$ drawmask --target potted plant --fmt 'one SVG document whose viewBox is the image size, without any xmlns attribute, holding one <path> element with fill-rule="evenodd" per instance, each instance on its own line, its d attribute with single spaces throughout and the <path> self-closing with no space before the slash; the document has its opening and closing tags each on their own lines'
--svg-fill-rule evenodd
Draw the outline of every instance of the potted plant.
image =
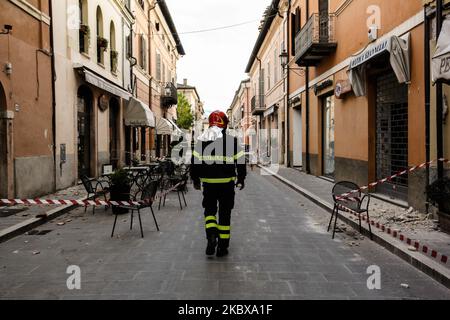
<svg viewBox="0 0 450 320">
<path fill-rule="evenodd" d="M 106 50 L 108 46 L 108 40 L 102 37 L 98 37 L 97 39 L 97 43 L 98 47 L 104 50 Z"/>
<path fill-rule="evenodd" d="M 118 51 L 111 50 L 110 55 L 111 53 L 111 69 L 113 73 L 117 72 L 118 58 Z"/>
<path fill-rule="evenodd" d="M 438 212 L 440 228 L 444 231 L 450 233 L 450 178 L 444 178 L 436 181 L 427 187 L 427 196 L 431 204 L 435 206 L 440 210 Z"/>
<path fill-rule="evenodd" d="M 87 36 L 90 34 L 90 27 L 88 25 L 82 24 L 80 26 L 80 32 Z"/>
<path fill-rule="evenodd" d="M 111 201 L 129 201 L 130 199 L 131 186 L 132 182 L 131 179 L 126 171 L 121 169 L 113 173 L 110 177 L 110 191 Z M 113 206 L 113 214 L 121 214 L 126 213 L 129 211 L 126 209 L 119 208 Z"/>
</svg>

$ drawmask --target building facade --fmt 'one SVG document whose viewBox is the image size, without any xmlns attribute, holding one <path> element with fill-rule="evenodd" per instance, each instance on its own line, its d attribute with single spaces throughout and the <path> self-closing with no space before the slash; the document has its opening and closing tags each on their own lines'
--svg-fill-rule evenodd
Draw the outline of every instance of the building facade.
<svg viewBox="0 0 450 320">
<path fill-rule="evenodd" d="M 8 1 L 0 1 L 0 64 L 1 68 L 0 77 L 0 197 L 5 198 L 38 196 L 53 191 L 55 187 L 54 132 L 52 120 L 54 113 L 53 107 L 52 68 L 51 10 L 49 1 L 24 0 Z"/>
<path fill-rule="evenodd" d="M 287 16 L 288 1 L 273 0 L 266 11 L 261 25 L 260 32 L 247 66 L 246 71 L 250 77 L 251 107 L 253 116 L 257 117 L 256 125 L 257 145 L 257 151 L 259 159 L 263 162 L 269 162 L 283 165 L 286 161 L 286 127 L 285 116 L 287 108 L 286 103 L 286 98 L 287 94 L 285 86 L 284 71 L 280 63 L 280 54 L 285 50 L 286 40 L 286 35 L 285 28 L 287 21 Z"/>
<path fill-rule="evenodd" d="M 254 128 L 256 127 L 256 117 L 252 115 L 251 104 L 251 83 L 250 79 L 246 79 L 241 82 L 237 91 L 236 92 L 231 105 L 229 109 L 230 119 L 230 127 L 240 138 L 246 149 L 246 151 L 250 149 L 252 143 L 256 144 L 256 133 Z"/>
<path fill-rule="evenodd" d="M 188 84 L 188 80 L 183 78 L 183 84 L 178 83 L 177 86 L 178 92 L 184 95 L 189 103 L 191 107 L 191 112 L 194 117 L 194 124 L 192 129 L 191 138 L 197 141 L 197 137 L 203 132 L 203 119 L 205 111 L 204 110 L 204 105 L 201 99 L 196 87 Z"/>
</svg>

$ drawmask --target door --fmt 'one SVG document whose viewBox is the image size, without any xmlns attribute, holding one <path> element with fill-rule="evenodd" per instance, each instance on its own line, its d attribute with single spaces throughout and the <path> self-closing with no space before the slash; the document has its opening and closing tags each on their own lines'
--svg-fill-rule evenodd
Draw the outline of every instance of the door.
<svg viewBox="0 0 450 320">
<path fill-rule="evenodd" d="M 323 167 L 323 172 L 324 176 L 334 177 L 335 171 L 335 120 L 334 116 L 335 112 L 334 101 L 334 96 L 328 96 L 322 100 L 323 102 Z"/>
<path fill-rule="evenodd" d="M 406 84 L 399 84 L 394 72 L 391 70 L 377 78 L 376 130 L 376 169 L 377 179 L 383 179 L 408 168 L 408 89 Z M 404 175 L 377 187 L 377 191 L 399 199 L 407 200 L 408 186 L 408 175 Z"/>
<path fill-rule="evenodd" d="M 91 128 L 90 124 L 92 105 L 92 96 L 87 88 L 83 87 L 79 89 L 77 100 L 78 118 L 77 124 L 78 130 L 78 176 L 80 177 L 83 175 L 90 176 L 91 172 L 90 160 L 91 160 L 90 154 L 91 150 L 90 142 L 91 140 Z"/>
<path fill-rule="evenodd" d="M 323 43 L 328 43 L 329 33 L 329 9 L 328 4 L 329 0 L 319 0 L 319 32 L 320 42 Z"/>
<path fill-rule="evenodd" d="M 110 100 L 109 116 L 110 140 L 109 150 L 110 152 L 110 164 L 115 168 L 117 168 L 119 160 L 120 155 L 119 144 L 119 132 L 118 128 L 119 124 L 119 110 L 120 106 L 118 101 L 115 97 Z"/>
<path fill-rule="evenodd" d="M 7 143 L 7 123 L 6 116 L 2 114 L 6 112 L 6 95 L 0 82 L 0 197 L 7 198 L 8 189 L 7 170 L 7 156 L 8 152 Z"/>
<path fill-rule="evenodd" d="M 294 167 L 302 167 L 303 163 L 302 162 L 302 114 L 300 109 L 294 109 L 293 112 L 293 163 Z"/>
</svg>

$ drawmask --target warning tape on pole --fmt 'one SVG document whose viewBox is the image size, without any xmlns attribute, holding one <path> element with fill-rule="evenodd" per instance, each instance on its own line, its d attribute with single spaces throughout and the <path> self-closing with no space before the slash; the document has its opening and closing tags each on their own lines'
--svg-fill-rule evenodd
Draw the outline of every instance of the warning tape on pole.
<svg viewBox="0 0 450 320">
<path fill-rule="evenodd" d="M 422 244 L 418 241 L 410 238 L 402 234 L 401 232 L 386 226 L 380 223 L 370 219 L 370 222 L 366 216 L 360 214 L 355 211 L 348 208 L 342 205 L 339 205 L 339 209 L 347 212 L 361 219 L 377 229 L 382 232 L 387 234 L 400 241 L 414 248 L 419 252 L 428 256 L 444 264 L 447 264 L 449 259 L 447 255 L 441 254 L 437 251 L 432 249 L 428 246 Z"/>
<path fill-rule="evenodd" d="M 397 178 L 413 172 L 430 166 L 435 162 L 450 163 L 449 159 L 438 159 L 428 162 L 415 166 L 411 167 L 410 169 L 406 169 L 395 174 L 391 176 L 377 181 L 369 184 L 370 185 L 360 187 L 359 189 L 353 190 L 343 194 L 335 199 L 342 201 L 346 201 L 357 202 L 358 200 L 351 196 L 357 193 L 368 190 L 377 186 L 391 181 Z"/>
<path fill-rule="evenodd" d="M 26 205 L 30 206 L 37 205 L 70 205 L 93 206 L 137 206 L 142 205 L 149 204 L 167 195 L 171 192 L 177 189 L 182 183 L 180 182 L 175 185 L 169 189 L 159 193 L 152 199 L 136 201 L 118 201 L 88 200 L 73 200 L 41 199 L 0 199 L 0 205 L 6 205 L 10 206 L 15 205 Z"/>
</svg>

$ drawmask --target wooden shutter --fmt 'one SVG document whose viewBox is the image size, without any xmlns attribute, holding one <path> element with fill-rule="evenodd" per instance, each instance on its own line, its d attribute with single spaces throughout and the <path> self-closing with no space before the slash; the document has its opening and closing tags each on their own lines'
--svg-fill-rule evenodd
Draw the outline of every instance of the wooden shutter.
<svg viewBox="0 0 450 320">
<path fill-rule="evenodd" d="M 161 81 L 161 55 L 158 53 L 156 56 L 156 79 L 159 81 Z"/>
</svg>

